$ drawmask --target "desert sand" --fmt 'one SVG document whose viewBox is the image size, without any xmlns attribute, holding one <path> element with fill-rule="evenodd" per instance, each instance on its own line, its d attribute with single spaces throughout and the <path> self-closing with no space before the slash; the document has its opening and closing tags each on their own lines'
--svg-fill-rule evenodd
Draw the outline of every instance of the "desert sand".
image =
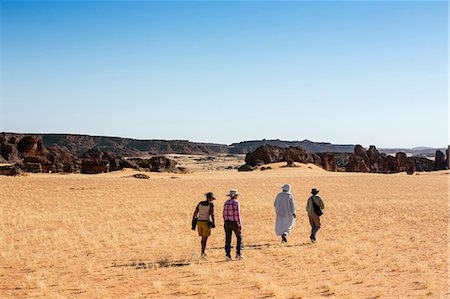
<svg viewBox="0 0 450 299">
<path fill-rule="evenodd" d="M 409 176 L 403 173 L 390 175 L 355 173 L 330 173 L 309 164 L 296 168 L 280 168 L 278 163 L 271 170 L 240 173 L 234 170 L 199 171 L 186 174 L 149 173 L 150 180 L 129 177 L 136 171 L 129 170 L 97 175 L 63 174 L 33 174 L 17 177 L 0 177 L 0 298 L 150 298 L 154 297 L 277 298 L 442 298 L 449 297 L 448 284 L 448 211 L 449 171 L 419 173 Z M 239 188 L 243 223 L 244 260 L 226 262 L 223 249 L 224 239 L 222 209 L 229 188 Z M 291 183 L 297 207 L 297 224 L 285 245 L 275 236 L 273 202 L 283 183 Z M 193 210 L 208 190 L 218 195 L 215 202 L 217 225 L 208 241 L 207 259 L 200 259 L 200 239 L 190 226 Z M 318 188 L 326 204 L 317 243 L 309 243 L 309 225 L 304 206 L 312 187 Z"/>
</svg>

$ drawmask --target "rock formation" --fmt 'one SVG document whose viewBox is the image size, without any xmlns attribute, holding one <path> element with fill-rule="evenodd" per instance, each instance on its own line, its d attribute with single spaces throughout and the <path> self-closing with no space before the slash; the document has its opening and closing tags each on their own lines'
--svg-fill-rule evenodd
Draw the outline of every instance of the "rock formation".
<svg viewBox="0 0 450 299">
<path fill-rule="evenodd" d="M 447 169 L 447 164 L 445 155 L 442 151 L 438 150 L 437 150 L 435 155 L 434 166 L 434 170 L 443 170 Z"/>
</svg>

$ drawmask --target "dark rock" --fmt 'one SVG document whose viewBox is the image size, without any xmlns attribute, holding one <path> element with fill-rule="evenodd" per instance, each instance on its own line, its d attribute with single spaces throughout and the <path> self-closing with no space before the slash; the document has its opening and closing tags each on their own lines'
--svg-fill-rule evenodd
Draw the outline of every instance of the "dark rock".
<svg viewBox="0 0 450 299">
<path fill-rule="evenodd" d="M 367 165 L 369 162 L 369 157 L 366 151 L 362 146 L 358 144 L 359 145 L 355 145 L 354 149 L 354 153 L 355 155 L 360 157 L 363 158 Z"/>
<path fill-rule="evenodd" d="M 0 140 L 0 151 L 1 155 L 5 161 L 10 162 L 18 162 L 21 160 L 19 156 L 19 152 L 17 150 L 17 146 L 18 138 L 10 137 L 12 138 L 7 138 L 6 136 L 2 136 Z"/>
<path fill-rule="evenodd" d="M 21 169 L 18 167 L 14 165 L 6 165 L 4 166 L 0 166 L 0 175 L 12 176 L 19 175 L 22 173 Z"/>
<path fill-rule="evenodd" d="M 382 156 L 382 168 L 380 172 L 385 173 L 394 173 L 399 172 L 398 161 L 397 163 L 397 158 L 392 156 L 386 155 L 384 156 Z"/>
<path fill-rule="evenodd" d="M 321 158 L 318 155 L 299 147 L 290 147 L 284 150 L 284 161 L 290 161 L 302 163 L 310 163 L 315 164 L 319 166 L 321 166 L 322 162 Z"/>
<path fill-rule="evenodd" d="M 326 170 L 329 171 L 336 171 L 338 170 L 335 157 L 332 154 L 328 153 L 320 153 L 322 154 L 317 154 L 320 156 L 322 163 L 321 167 Z"/>
<path fill-rule="evenodd" d="M 398 171 L 401 172 L 406 171 L 408 162 L 408 159 L 406 153 L 402 152 L 398 152 L 397 151 L 396 156 Z"/>
<path fill-rule="evenodd" d="M 450 147 L 449 145 L 446 151 L 446 162 L 447 168 L 449 168 L 450 170 Z"/>
<path fill-rule="evenodd" d="M 25 156 L 32 156 L 41 155 L 43 152 L 43 148 L 42 141 L 40 138 L 33 136 L 26 136 L 22 138 L 21 138 L 19 142 L 17 144 L 17 149 L 20 155 Z"/>
<path fill-rule="evenodd" d="M 37 173 L 41 173 L 43 172 L 43 168 L 41 163 L 40 163 L 26 162 L 28 163 L 24 163 L 24 170 L 27 172 Z"/>
<path fill-rule="evenodd" d="M 359 156 L 353 154 L 349 156 L 349 161 L 345 168 L 345 171 L 350 172 L 370 172 L 370 170 L 363 158 Z"/>
<path fill-rule="evenodd" d="M 438 150 L 437 150 L 435 155 L 434 166 L 434 170 L 443 170 L 447 169 L 447 166 L 445 154 L 442 151 Z"/>
<path fill-rule="evenodd" d="M 414 157 L 409 157 L 408 160 L 413 161 L 415 165 L 415 171 L 433 171 L 434 169 L 434 161 L 431 160 L 423 157 L 419 157 L 413 156 Z"/>
<path fill-rule="evenodd" d="M 261 165 L 261 161 L 264 164 L 268 164 L 283 161 L 284 157 L 284 151 L 282 148 L 276 147 L 270 145 L 266 145 L 258 148 L 253 152 L 248 153 L 245 158 L 246 165 L 257 166 Z"/>
<path fill-rule="evenodd" d="M 150 177 L 148 175 L 140 173 L 136 174 L 133 175 L 134 178 L 145 179 L 149 179 Z"/>
<path fill-rule="evenodd" d="M 184 174 L 189 173 L 189 169 L 185 167 L 177 167 L 177 169 L 179 172 Z"/>
<path fill-rule="evenodd" d="M 105 173 L 109 171 L 109 161 L 105 160 L 101 160 L 87 159 L 88 160 L 83 160 L 81 163 L 81 173 L 86 174 L 92 174 Z"/>
<path fill-rule="evenodd" d="M 149 159 L 149 163 L 151 167 L 150 171 L 155 172 L 174 172 L 178 169 L 176 168 L 177 162 L 175 161 L 162 156 L 157 156 L 159 157 L 153 157 Z"/>
<path fill-rule="evenodd" d="M 405 170 L 407 174 L 411 175 L 415 172 L 416 166 L 414 161 L 409 159 L 408 159 L 405 166 L 406 166 Z"/>
<path fill-rule="evenodd" d="M 369 163 L 368 166 L 371 172 L 380 173 L 386 172 L 386 170 L 384 170 L 383 163 L 383 159 L 379 152 L 374 145 L 370 145 L 369 149 L 366 152 L 369 159 Z"/>
<path fill-rule="evenodd" d="M 238 169 L 239 172 L 244 171 L 252 171 L 256 169 L 256 167 L 255 166 L 251 166 L 251 165 L 246 164 L 241 166 Z"/>
</svg>

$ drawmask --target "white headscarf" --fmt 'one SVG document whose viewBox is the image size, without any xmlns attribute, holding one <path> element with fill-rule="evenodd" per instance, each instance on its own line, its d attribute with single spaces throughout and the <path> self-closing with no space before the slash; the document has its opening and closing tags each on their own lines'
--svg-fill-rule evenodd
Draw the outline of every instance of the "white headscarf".
<svg viewBox="0 0 450 299">
<path fill-rule="evenodd" d="M 281 186 L 282 190 L 288 193 L 290 193 L 291 189 L 291 185 L 289 184 L 283 184 L 285 185 Z"/>
</svg>

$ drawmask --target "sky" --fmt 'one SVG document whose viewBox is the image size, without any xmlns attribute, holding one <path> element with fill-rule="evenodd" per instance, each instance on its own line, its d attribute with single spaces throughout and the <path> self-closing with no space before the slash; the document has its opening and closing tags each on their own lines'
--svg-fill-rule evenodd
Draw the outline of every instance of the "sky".
<svg viewBox="0 0 450 299">
<path fill-rule="evenodd" d="M 444 1 L 393 2 L 389 1 L 228 1 L 174 1 L 166 2 L 144 1 L 13 1 L 3 0 L 1 5 L 1 90 L 0 131 L 28 133 L 69 133 L 126 137 L 141 139 L 182 139 L 200 142 L 230 143 L 255 139 L 309 140 L 342 144 L 374 145 L 381 147 L 445 146 L 449 143 L 448 64 L 448 3 Z"/>
</svg>

